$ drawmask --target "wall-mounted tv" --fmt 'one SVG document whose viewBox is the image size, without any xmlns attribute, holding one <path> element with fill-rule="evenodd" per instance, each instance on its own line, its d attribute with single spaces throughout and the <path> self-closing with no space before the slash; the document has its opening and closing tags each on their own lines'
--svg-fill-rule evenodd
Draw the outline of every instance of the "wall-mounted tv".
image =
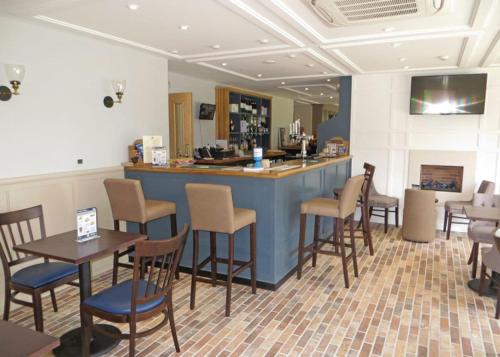
<svg viewBox="0 0 500 357">
<path fill-rule="evenodd" d="M 486 85 L 487 81 L 487 74 L 481 74 L 446 75 L 432 76 L 422 76 L 412 77 L 411 88 L 410 114 L 416 115 L 431 114 L 449 115 L 450 114 L 484 114 Z"/>
<path fill-rule="evenodd" d="M 201 120 L 213 120 L 216 107 L 215 105 L 211 104 L 201 103 L 200 105 L 199 118 Z"/>
</svg>

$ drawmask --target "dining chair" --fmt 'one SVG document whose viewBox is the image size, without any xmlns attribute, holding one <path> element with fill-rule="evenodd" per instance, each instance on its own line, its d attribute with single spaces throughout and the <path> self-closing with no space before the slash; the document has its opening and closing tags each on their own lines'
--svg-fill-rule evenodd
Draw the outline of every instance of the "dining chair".
<svg viewBox="0 0 500 357">
<path fill-rule="evenodd" d="M 374 216 L 384 218 L 384 233 L 388 233 L 388 221 L 390 213 L 394 213 L 395 222 L 395 226 L 399 228 L 399 198 L 382 194 L 377 191 L 372 180 L 369 196 L 369 217 Z"/>
<path fill-rule="evenodd" d="M 115 230 L 120 230 L 119 225 L 120 221 L 139 223 L 139 230 L 141 234 L 148 234 L 147 227 L 149 222 L 170 216 L 170 228 L 172 237 L 177 235 L 176 210 L 176 206 L 175 202 L 159 200 L 149 200 L 145 198 L 140 180 L 128 179 L 109 178 L 104 180 L 104 184 L 107 192 L 111 207 Z M 133 269 L 133 264 L 123 263 L 118 260 L 123 256 L 128 255 L 131 262 L 134 258 L 135 254 L 132 247 L 126 251 L 114 253 L 112 277 L 112 285 L 117 284 L 118 274 L 118 267 Z M 179 272 L 176 272 L 176 277 L 179 278 Z"/>
<path fill-rule="evenodd" d="M 149 240 L 138 242 L 135 246 L 135 254 L 137 259 L 134 259 L 133 278 L 110 287 L 84 300 L 80 306 L 83 330 L 83 356 L 89 356 L 92 330 L 101 331 L 98 325 L 92 325 L 92 315 L 111 322 L 120 323 L 129 323 L 129 333 L 114 335 L 117 339 L 129 339 L 129 356 L 135 356 L 135 337 L 143 337 L 157 331 L 169 322 L 176 351 L 180 352 L 174 320 L 172 297 L 173 289 L 173 281 L 186 239 L 189 226 L 185 225 L 181 233 L 173 238 L 162 240 Z M 154 317 L 163 312 L 164 317 L 161 322 L 152 327 L 140 332 L 137 331 L 137 323 Z M 148 270 L 143 280 L 141 277 L 142 267 L 140 262 L 143 258 L 148 261 Z"/>
<path fill-rule="evenodd" d="M 37 331 L 43 332 L 43 316 L 41 295 L 46 292 L 50 292 L 54 312 L 58 311 L 54 288 L 67 284 L 78 286 L 78 284 L 72 282 L 78 278 L 78 269 L 76 265 L 59 262 L 51 262 L 47 259 L 42 263 L 30 265 L 13 272 L 11 268 L 39 258 L 14 251 L 15 246 L 36 240 L 46 238 L 45 226 L 42 205 L 10 212 L 0 213 L 0 256 L 2 263 L 5 281 L 5 295 L 3 319 L 8 322 L 11 302 L 25 306 L 32 307 L 34 311 L 35 326 Z M 15 298 L 18 293 L 24 293 L 32 296 L 32 303 Z M 38 221 L 39 238 L 35 237 L 36 229 L 35 221 Z"/>
</svg>

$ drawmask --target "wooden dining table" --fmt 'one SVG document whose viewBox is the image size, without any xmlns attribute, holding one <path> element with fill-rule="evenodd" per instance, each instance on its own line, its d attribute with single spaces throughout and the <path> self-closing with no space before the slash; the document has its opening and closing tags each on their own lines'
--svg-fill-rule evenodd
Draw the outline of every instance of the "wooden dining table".
<svg viewBox="0 0 500 357">
<path fill-rule="evenodd" d="M 76 242 L 77 234 L 76 230 L 56 235 L 17 246 L 13 250 L 27 254 L 78 265 L 79 273 L 80 303 L 92 295 L 91 276 L 91 261 L 111 255 L 116 251 L 125 249 L 140 241 L 144 240 L 148 237 L 143 234 L 123 232 L 105 229 L 98 229 L 99 238 L 83 242 Z M 80 356 L 82 349 L 82 330 L 81 326 L 66 333 L 60 338 L 61 345 L 52 351 L 57 356 Z M 108 352 L 118 344 L 119 340 L 107 335 L 101 334 L 93 331 L 90 349 L 92 355 L 97 356 Z M 111 325 L 99 324 L 100 328 L 112 333 L 119 333 L 118 329 Z"/>
<path fill-rule="evenodd" d="M 464 210 L 466 215 L 469 220 L 474 221 L 496 222 L 500 222 L 500 208 L 494 207 L 472 206 L 464 206 Z M 483 295 L 493 297 L 497 297 L 497 292 L 495 288 L 490 279 L 486 279 Z M 469 288 L 477 292 L 479 292 L 480 279 L 470 279 L 467 284 Z M 492 274 L 492 279 L 498 279 L 498 275 L 495 271 Z"/>
<path fill-rule="evenodd" d="M 60 343 L 59 339 L 37 331 L 6 321 L 0 320 L 0 356 L 19 357 L 36 357 L 45 355 L 61 344 Z"/>
</svg>

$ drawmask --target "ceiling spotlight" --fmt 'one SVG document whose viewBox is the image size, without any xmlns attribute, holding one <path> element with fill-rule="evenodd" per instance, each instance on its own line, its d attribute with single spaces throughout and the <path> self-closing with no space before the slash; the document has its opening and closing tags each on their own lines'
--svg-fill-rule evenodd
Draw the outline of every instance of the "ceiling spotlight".
<svg viewBox="0 0 500 357">
<path fill-rule="evenodd" d="M 329 78 L 325 80 L 328 82 L 331 82 L 331 79 Z"/>
<path fill-rule="evenodd" d="M 333 99 L 333 96 L 330 96 L 329 99 Z"/>
<path fill-rule="evenodd" d="M 285 85 L 287 83 L 283 81 L 282 80 L 281 85 Z"/>
<path fill-rule="evenodd" d="M 261 39 L 257 41 L 262 44 L 266 44 L 270 42 L 269 41 L 268 39 Z"/>
<path fill-rule="evenodd" d="M 224 62 L 220 64 L 223 66 L 227 66 L 227 64 L 228 63 Z"/>
<path fill-rule="evenodd" d="M 129 9 L 131 10 L 135 10 L 139 9 L 140 6 L 138 4 L 134 3 L 130 3 L 128 6 Z"/>
<path fill-rule="evenodd" d="M 443 61 L 445 61 L 449 59 L 449 56 L 447 55 L 441 55 L 443 56 L 439 56 L 438 58 Z"/>
<path fill-rule="evenodd" d="M 180 51 L 176 50 L 170 50 L 172 51 L 168 51 L 173 54 L 176 54 Z"/>
<path fill-rule="evenodd" d="M 188 25 L 182 25 L 178 27 L 180 30 L 188 30 L 190 26 Z"/>
<path fill-rule="evenodd" d="M 404 66 L 404 69 L 409 69 L 411 67 L 409 66 Z"/>
<path fill-rule="evenodd" d="M 395 28 L 393 27 L 386 27 L 388 28 L 384 28 L 383 31 L 386 32 L 391 32 L 395 30 Z"/>
<path fill-rule="evenodd" d="M 258 78 L 262 77 L 262 74 L 257 74 L 257 77 L 260 77 Z"/>
<path fill-rule="evenodd" d="M 329 73 L 327 71 L 323 71 L 323 72 L 321 73 L 325 75 Z"/>
<path fill-rule="evenodd" d="M 311 68 L 315 66 L 314 65 L 313 63 L 310 63 L 306 65 L 306 66 Z"/>
<path fill-rule="evenodd" d="M 287 56 L 291 59 L 295 58 L 298 56 L 295 54 L 290 54 Z"/>
<path fill-rule="evenodd" d="M 263 62 L 263 63 L 268 64 L 274 64 L 277 62 L 274 60 L 266 60 L 264 61 Z"/>
<path fill-rule="evenodd" d="M 222 47 L 218 44 L 215 44 L 210 46 L 212 49 L 219 49 Z"/>
<path fill-rule="evenodd" d="M 320 96 L 323 96 L 324 94 L 325 93 L 320 93 Z"/>
<path fill-rule="evenodd" d="M 406 58 L 402 57 L 400 58 L 399 59 L 400 62 L 405 62 L 406 60 Z"/>
<path fill-rule="evenodd" d="M 396 48 L 402 45 L 401 43 L 394 43 L 393 42 L 392 47 Z"/>
<path fill-rule="evenodd" d="M 310 89 L 307 87 L 305 87 L 304 90 L 307 91 Z"/>
</svg>

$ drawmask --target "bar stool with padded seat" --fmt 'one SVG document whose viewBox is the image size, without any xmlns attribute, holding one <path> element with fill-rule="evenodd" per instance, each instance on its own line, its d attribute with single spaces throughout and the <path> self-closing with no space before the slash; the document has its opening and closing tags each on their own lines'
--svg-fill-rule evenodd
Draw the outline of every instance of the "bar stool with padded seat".
<svg viewBox="0 0 500 357">
<path fill-rule="evenodd" d="M 354 216 L 360 191 L 365 181 L 364 175 L 359 175 L 349 179 L 345 185 L 339 200 L 331 198 L 315 198 L 301 203 L 300 229 L 298 259 L 297 279 L 301 279 L 305 251 L 310 251 L 312 256 L 312 266 L 315 267 L 318 253 L 342 257 L 342 262 L 345 286 L 347 289 L 349 286 L 349 281 L 347 269 L 347 264 L 348 260 L 352 259 L 355 278 L 358 276 L 354 231 Z M 336 230 L 333 241 L 319 238 L 321 216 L 335 218 L 335 224 Z M 305 247 L 306 223 L 308 214 L 315 215 L 315 221 L 313 242 Z M 340 253 L 324 250 L 321 249 L 320 243 L 326 243 L 334 245 L 335 247 L 340 246 Z M 350 239 L 351 243 L 347 245 L 344 241 L 344 223 L 349 220 Z M 345 247 L 351 248 L 351 254 L 347 256 Z"/>
<path fill-rule="evenodd" d="M 239 274 L 247 268 L 251 268 L 251 281 L 252 293 L 256 294 L 256 214 L 255 210 L 240 208 L 234 208 L 232 197 L 231 187 L 223 185 L 188 183 L 186 189 L 193 233 L 193 255 L 190 308 L 195 309 L 196 287 L 196 281 L 210 283 L 214 286 L 219 285 L 226 286 L 226 306 L 225 315 L 230 317 L 231 294 L 233 277 Z M 234 259 L 234 246 L 235 232 L 250 225 L 250 261 L 240 261 Z M 199 231 L 205 231 L 210 233 L 210 256 L 198 264 L 199 238 Z M 216 233 L 224 233 L 228 235 L 228 259 L 217 258 L 216 243 Z M 228 265 L 227 280 L 223 281 L 217 280 L 217 263 L 223 263 Z M 211 262 L 211 278 L 198 277 L 198 271 Z M 233 272 L 233 264 L 240 266 Z"/>
<path fill-rule="evenodd" d="M 139 224 L 139 230 L 141 234 L 147 234 L 147 223 L 170 215 L 171 237 L 177 236 L 176 210 L 176 206 L 175 202 L 145 199 L 141 183 L 139 180 L 129 179 L 117 179 L 111 178 L 103 180 L 109 198 L 114 222 L 114 229 L 119 231 L 119 222 L 122 221 L 134 222 Z M 114 286 L 117 282 L 118 267 L 123 267 L 133 269 L 134 265 L 119 262 L 119 258 L 128 254 L 133 254 L 133 247 L 123 252 L 114 252 L 112 283 Z M 175 276 L 178 278 L 178 271 Z"/>
<path fill-rule="evenodd" d="M 395 213 L 395 226 L 399 227 L 399 198 L 381 194 L 377 190 L 372 180 L 369 196 L 369 200 L 368 204 L 369 208 L 369 217 L 373 216 L 380 217 L 384 217 L 384 233 L 388 233 L 388 223 L 389 213 Z M 389 209 L 394 208 L 394 211 Z M 374 211 L 377 214 L 373 214 Z"/>
</svg>

